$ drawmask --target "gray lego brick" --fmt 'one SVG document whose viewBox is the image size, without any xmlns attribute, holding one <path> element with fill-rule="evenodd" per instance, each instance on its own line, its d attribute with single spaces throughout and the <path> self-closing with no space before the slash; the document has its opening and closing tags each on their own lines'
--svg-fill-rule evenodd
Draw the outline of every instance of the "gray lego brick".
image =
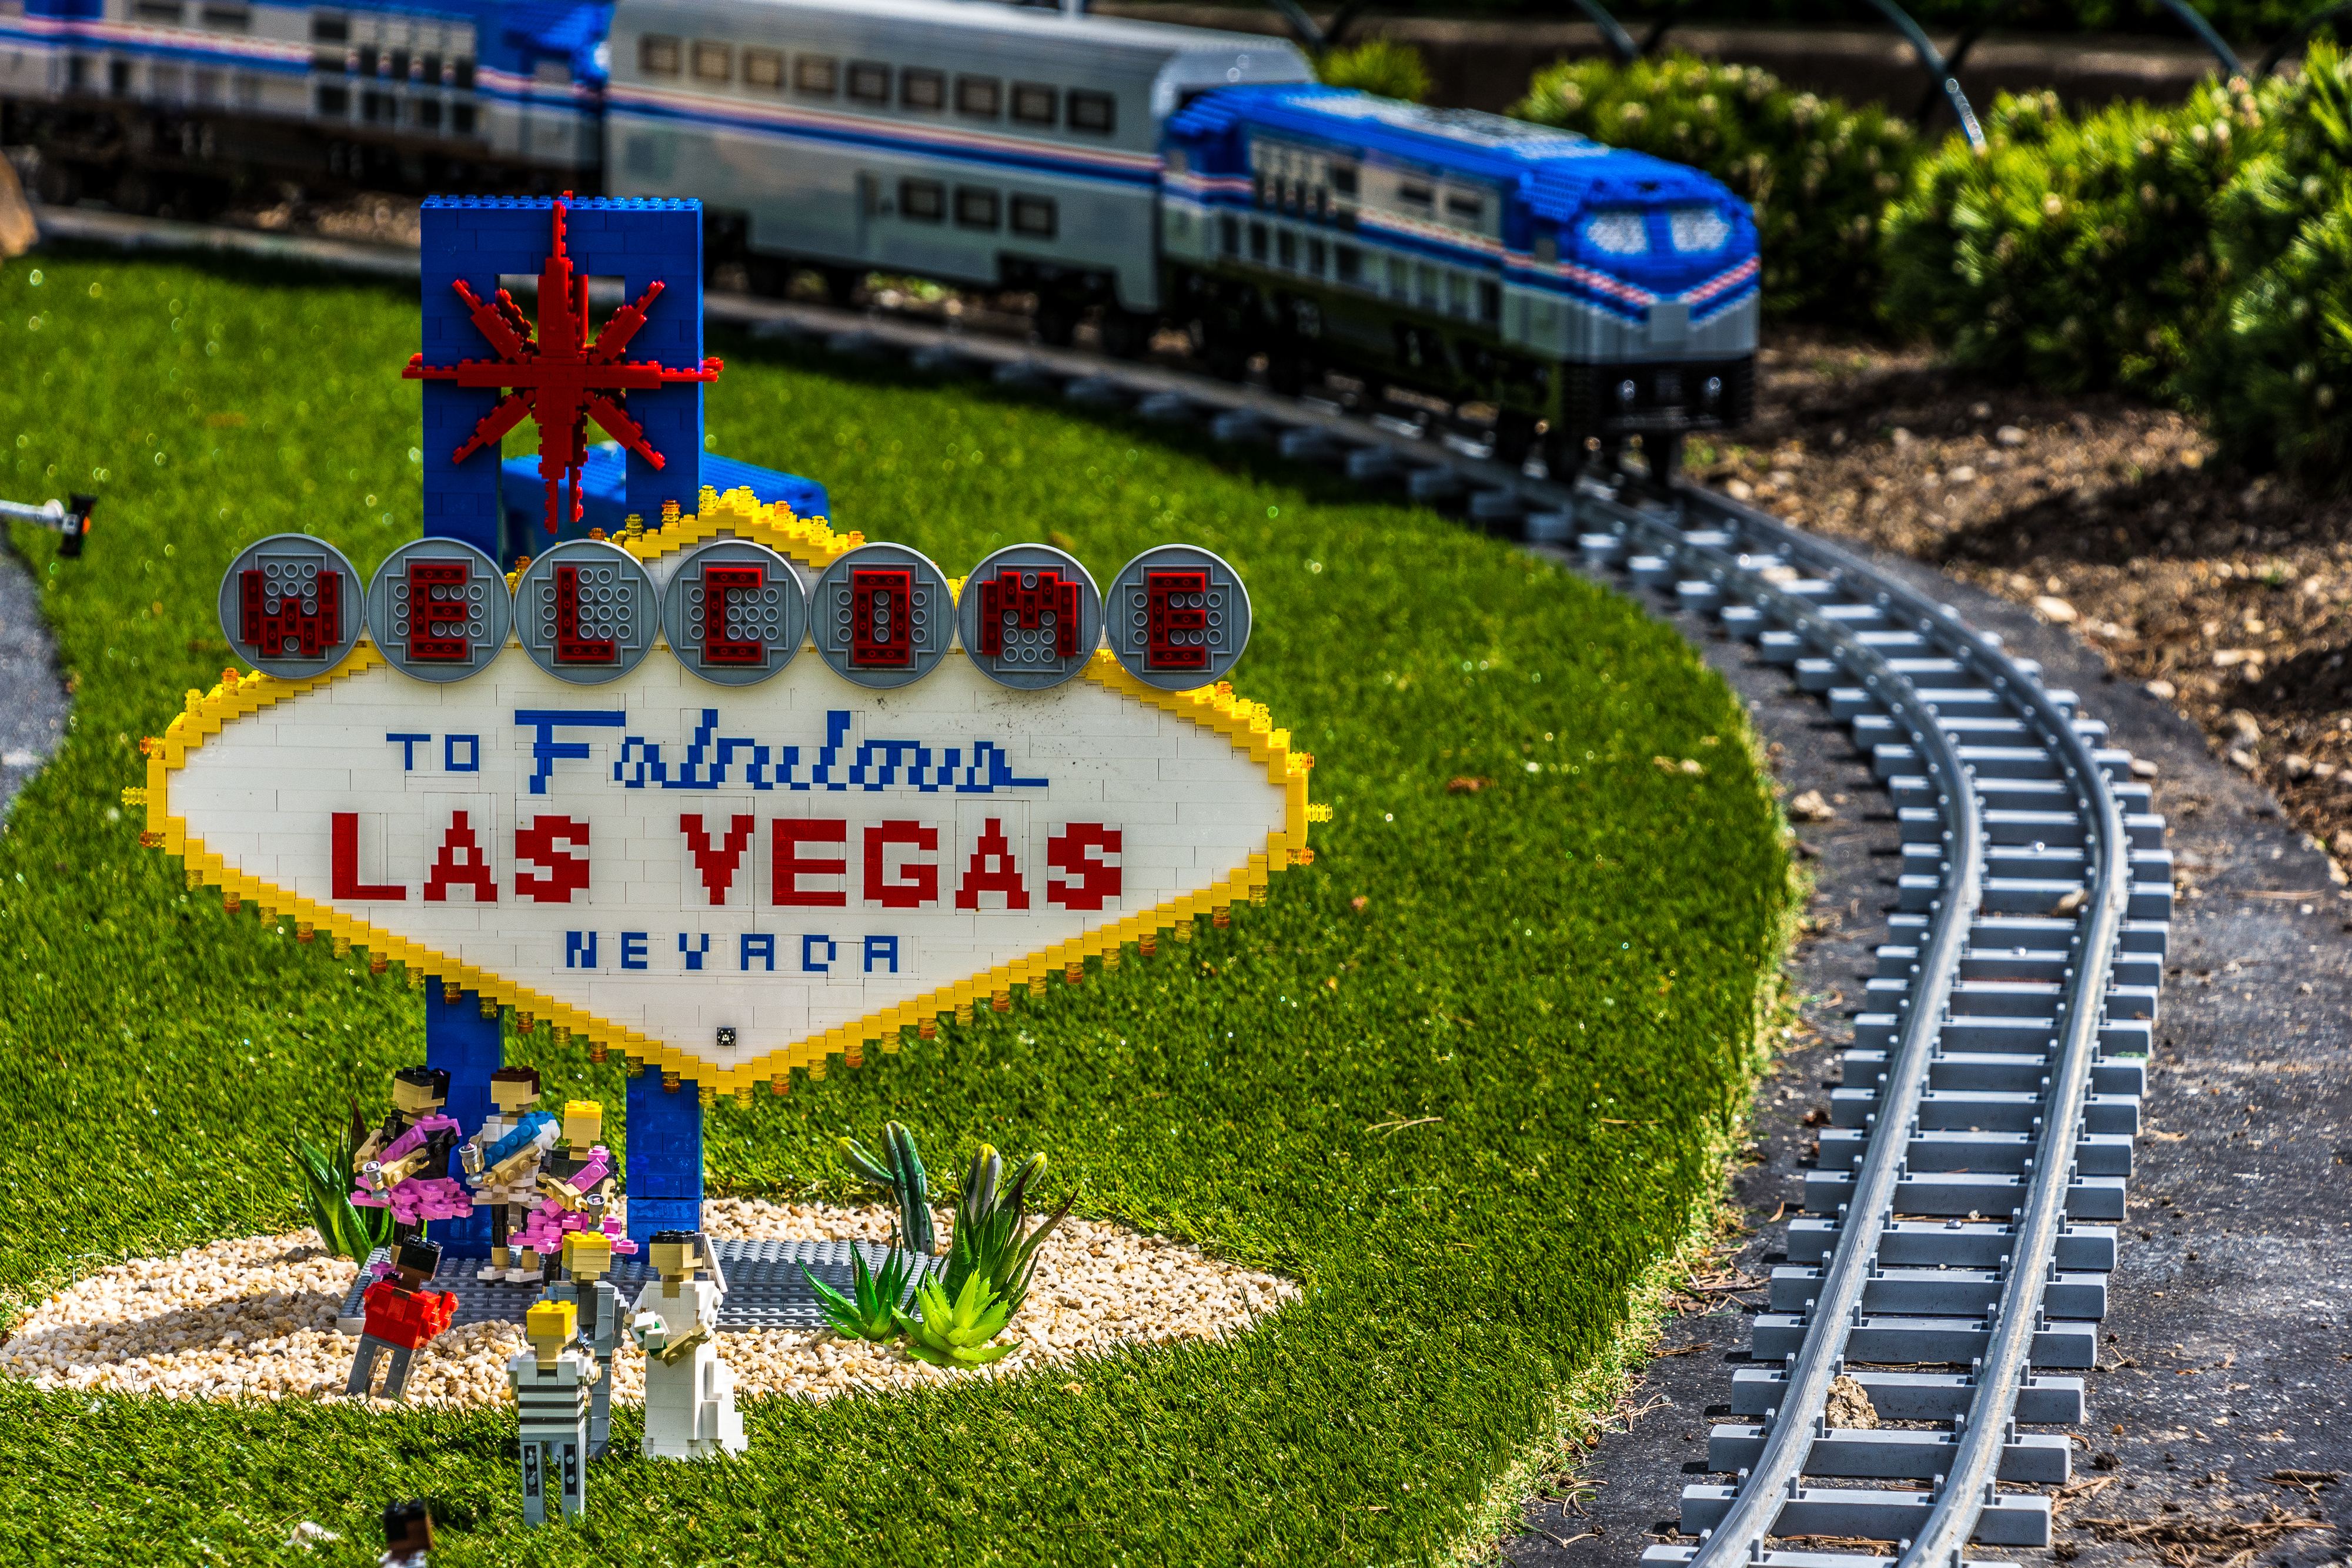
<svg viewBox="0 0 2352 1568">
<path fill-rule="evenodd" d="M 824 1321 L 814 1295 L 803 1274 L 802 1264 L 820 1281 L 848 1296 L 854 1281 L 852 1247 L 862 1249 L 869 1269 L 878 1269 L 888 1253 L 883 1244 L 800 1240 L 751 1240 L 713 1238 L 713 1244 L 729 1286 L 719 1312 L 721 1331 L 821 1328 Z M 446 1259 L 432 1288 L 455 1293 L 458 1301 L 452 1326 L 488 1321 L 522 1322 L 527 1310 L 543 1292 L 540 1283 L 483 1282 L 475 1278 L 480 1259 Z M 656 1274 L 639 1259 L 616 1259 L 609 1277 L 625 1307 Z M 339 1330 L 357 1333 L 362 1317 L 361 1294 L 373 1275 L 373 1267 L 362 1269 L 345 1300 L 338 1320 Z M 944 1267 L 944 1259 L 931 1259 L 927 1265 L 934 1272 Z M 369 1260 L 371 1266 L 384 1258 L 382 1249 Z"/>
</svg>

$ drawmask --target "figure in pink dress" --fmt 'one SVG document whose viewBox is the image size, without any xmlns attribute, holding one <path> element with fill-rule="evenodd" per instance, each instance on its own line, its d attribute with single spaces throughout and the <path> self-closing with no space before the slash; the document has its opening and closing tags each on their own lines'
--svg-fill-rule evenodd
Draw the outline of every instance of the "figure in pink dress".
<svg viewBox="0 0 2352 1568">
<path fill-rule="evenodd" d="M 414 1238 L 427 1220 L 466 1218 L 472 1213 L 472 1197 L 452 1175 L 448 1165 L 463 1136 L 458 1122 L 440 1113 L 449 1091 L 447 1071 L 425 1067 L 399 1069 L 393 1082 L 394 1109 L 355 1152 L 353 1205 L 390 1208 L 394 1223 L 394 1242 Z"/>
<path fill-rule="evenodd" d="M 552 1264 L 561 1255 L 564 1234 L 594 1229 L 612 1239 L 613 1252 L 625 1256 L 633 1255 L 639 1248 L 627 1239 L 625 1223 L 614 1211 L 613 1158 L 601 1142 L 603 1116 L 602 1103 L 592 1101 L 566 1102 L 562 1121 L 563 1141 L 546 1161 L 537 1180 L 542 1201 L 530 1211 L 520 1230 L 511 1238 L 513 1245 Z"/>
</svg>

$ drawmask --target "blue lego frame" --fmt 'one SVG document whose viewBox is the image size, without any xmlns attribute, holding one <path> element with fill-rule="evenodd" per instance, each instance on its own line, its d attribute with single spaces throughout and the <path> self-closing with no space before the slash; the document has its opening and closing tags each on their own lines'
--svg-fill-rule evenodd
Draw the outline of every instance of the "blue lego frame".
<svg viewBox="0 0 2352 1568">
<path fill-rule="evenodd" d="M 630 510 L 625 495 L 626 456 L 615 442 L 592 444 L 579 485 L 583 515 L 575 522 L 567 522 L 551 537 L 543 528 L 543 494 L 535 456 L 509 459 L 501 465 L 505 551 L 499 559 L 509 567 L 520 556 L 536 556 L 558 539 L 584 538 L 593 528 L 610 537 L 620 533 Z M 748 486 L 761 504 L 785 504 L 801 518 L 831 516 L 826 487 L 814 480 L 706 452 L 701 460 L 701 483 L 723 495 Z M 657 525 L 659 517 L 640 517 L 648 527 Z"/>
</svg>

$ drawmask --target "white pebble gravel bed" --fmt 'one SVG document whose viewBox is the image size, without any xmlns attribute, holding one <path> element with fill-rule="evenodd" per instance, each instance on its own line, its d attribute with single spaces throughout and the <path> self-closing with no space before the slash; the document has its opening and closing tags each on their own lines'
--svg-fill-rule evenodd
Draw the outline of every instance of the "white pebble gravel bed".
<svg viewBox="0 0 2352 1568">
<path fill-rule="evenodd" d="M 23 1318 L 0 1351 L 0 1371 L 46 1388 L 144 1393 L 192 1399 L 341 1398 L 356 1341 L 332 1329 L 356 1265 L 324 1253 L 312 1229 L 240 1239 L 110 1267 L 52 1296 Z M 1053 1365 L 1123 1344 L 1218 1339 L 1241 1333 L 1300 1293 L 1295 1281 L 1213 1260 L 1194 1248 L 1106 1222 L 1070 1218 L 1045 1243 L 1030 1297 L 1004 1337 L 1021 1342 L 1011 1356 L 977 1372 L 951 1372 L 911 1360 L 899 1347 L 839 1338 L 828 1331 L 722 1332 L 719 1351 L 743 1395 L 826 1398 L 844 1391 L 905 1389 Z M 511 1404 L 505 1363 L 525 1346 L 519 1323 L 461 1325 L 428 1343 L 411 1365 L 408 1403 L 451 1409 Z M 887 1240 L 889 1209 L 718 1198 L 705 1204 L 705 1231 L 721 1238 Z M 625 1343 L 615 1356 L 614 1398 L 625 1405 L 643 1402 L 644 1356 Z M 940 1211 L 939 1235 L 948 1235 L 948 1213 Z"/>
</svg>

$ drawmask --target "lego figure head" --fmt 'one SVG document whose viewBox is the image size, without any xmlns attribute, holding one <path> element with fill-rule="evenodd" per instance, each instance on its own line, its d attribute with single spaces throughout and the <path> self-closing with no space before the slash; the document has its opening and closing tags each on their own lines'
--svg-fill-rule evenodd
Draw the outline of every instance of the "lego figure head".
<svg viewBox="0 0 2352 1568">
<path fill-rule="evenodd" d="M 535 1105 L 541 1092 L 540 1077 L 537 1069 L 527 1067 L 504 1067 L 492 1071 L 489 1082 L 491 1098 L 498 1110 L 508 1117 L 517 1117 Z"/>
<path fill-rule="evenodd" d="M 703 1236 L 698 1231 L 666 1230 L 655 1234 L 649 1240 L 647 1260 L 667 1284 L 691 1279 L 703 1260 Z"/>
<path fill-rule="evenodd" d="M 562 1239 L 562 1265 L 576 1284 L 589 1285 L 610 1271 L 612 1260 L 612 1240 L 599 1230 L 568 1232 Z"/>
<path fill-rule="evenodd" d="M 573 1150 L 583 1150 L 602 1141 L 604 1114 L 601 1103 L 593 1101 L 572 1101 L 565 1103 L 562 1121 L 564 1141 Z"/>
<path fill-rule="evenodd" d="M 419 1290 L 433 1279 L 439 1266 L 441 1252 L 439 1244 L 419 1239 L 402 1242 L 397 1249 L 394 1260 L 394 1270 L 403 1285 L 412 1291 Z"/>
<path fill-rule="evenodd" d="M 433 1521 L 424 1499 L 393 1502 L 385 1508 L 383 1519 L 385 1542 L 383 1562 L 393 1564 L 422 1563 L 433 1544 Z"/>
<path fill-rule="evenodd" d="M 413 1120 L 440 1109 L 446 1102 L 450 1077 L 446 1071 L 419 1066 L 399 1070 L 394 1076 L 393 1095 L 394 1104 L 401 1113 Z"/>
<path fill-rule="evenodd" d="M 563 1348 L 575 1337 L 578 1310 L 573 1302 L 562 1301 L 541 1301 L 532 1305 L 526 1313 L 526 1334 L 541 1366 L 551 1367 Z"/>
</svg>

